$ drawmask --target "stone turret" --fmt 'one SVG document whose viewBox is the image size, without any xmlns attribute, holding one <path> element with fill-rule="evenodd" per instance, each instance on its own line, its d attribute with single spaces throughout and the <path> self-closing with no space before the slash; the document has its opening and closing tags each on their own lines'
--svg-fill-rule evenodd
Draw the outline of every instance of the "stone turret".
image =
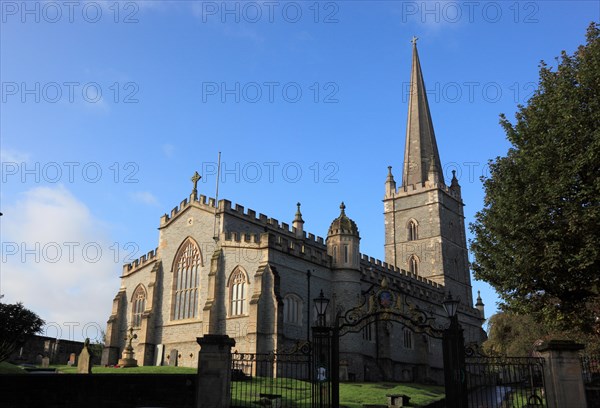
<svg viewBox="0 0 600 408">
<path fill-rule="evenodd" d="M 456 193 L 459 198 L 461 197 L 461 188 L 456 177 L 456 170 L 452 170 L 452 178 L 450 188 L 450 190 Z"/>
<path fill-rule="evenodd" d="M 480 291 L 478 291 L 478 295 L 476 304 L 475 305 L 476 309 L 478 309 L 481 315 L 481 319 L 485 319 L 484 306 L 482 299 L 480 295 Z"/>
<path fill-rule="evenodd" d="M 392 197 L 396 194 L 396 183 L 394 179 L 394 177 L 392 173 L 392 166 L 388 166 L 388 175 L 386 179 L 385 186 L 385 198 Z"/>
<path fill-rule="evenodd" d="M 342 202 L 340 206 L 340 215 L 332 222 L 327 235 L 327 253 L 332 256 L 332 267 L 335 269 L 359 269 L 360 260 L 359 253 L 359 240 L 360 242 L 359 232 L 356 223 L 347 216 L 345 212 L 345 204 Z"/>
<path fill-rule="evenodd" d="M 300 209 L 301 205 L 298 201 L 297 206 L 297 211 L 295 215 L 295 217 L 292 223 L 292 227 L 294 228 L 295 234 L 297 238 L 303 238 L 304 236 L 304 232 L 303 227 L 304 223 Z"/>
</svg>

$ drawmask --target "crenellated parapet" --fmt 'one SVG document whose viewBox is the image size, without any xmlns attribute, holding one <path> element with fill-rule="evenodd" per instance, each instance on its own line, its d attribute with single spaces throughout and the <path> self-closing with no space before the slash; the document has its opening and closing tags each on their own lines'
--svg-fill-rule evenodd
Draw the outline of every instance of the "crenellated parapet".
<svg viewBox="0 0 600 408">
<path fill-rule="evenodd" d="M 443 289 L 443 285 L 437 283 L 422 276 L 410 272 L 383 261 L 368 256 L 364 254 L 361 254 L 361 271 L 363 271 L 363 276 L 368 270 L 369 274 L 375 273 L 380 275 L 374 276 L 374 277 L 379 279 L 383 277 L 384 273 L 388 279 L 401 276 L 404 278 L 408 278 L 412 281 L 422 284 L 436 290 Z"/>
<path fill-rule="evenodd" d="M 407 293 L 414 297 L 418 298 L 441 305 L 446 295 L 446 290 L 444 286 L 438 283 L 395 266 L 369 256 L 361 254 L 361 271 L 363 280 L 378 285 L 385 276 L 391 287 L 401 292 Z M 479 313 L 478 310 L 464 303 L 460 303 L 459 309 L 462 313 L 475 316 Z"/>
<path fill-rule="evenodd" d="M 452 189 L 443 183 L 427 181 L 423 183 L 419 183 L 403 186 L 398 187 L 392 196 L 388 191 L 386 194 L 385 199 L 389 199 L 406 196 L 412 195 L 419 192 L 424 192 L 429 191 L 433 189 L 439 189 L 443 191 L 460 202 L 462 200 L 460 192 L 455 189 Z"/>
<path fill-rule="evenodd" d="M 290 236 L 282 234 L 277 231 L 271 231 L 258 234 L 254 234 L 238 232 L 226 232 L 220 235 L 220 239 L 224 247 L 232 247 L 244 249 L 273 249 L 305 260 L 312 263 L 328 266 L 330 262 L 330 258 L 324 245 L 313 246 L 312 243 L 299 241 Z"/>
<path fill-rule="evenodd" d="M 261 213 L 257 214 L 255 210 L 245 207 L 239 204 L 234 204 L 229 200 L 223 199 L 218 201 L 217 214 L 229 214 L 253 224 L 268 228 L 268 229 L 289 237 L 289 239 L 303 240 L 308 244 L 316 247 L 321 246 L 325 248 L 325 238 L 303 231 L 301 239 L 296 234 L 296 229 L 289 224 L 267 216 Z M 180 205 L 172 209 L 170 215 L 165 214 L 161 217 L 160 224 L 160 228 L 167 226 L 185 210 L 191 206 L 215 212 L 215 199 L 201 195 L 196 200 L 192 194 L 189 201 L 187 198 L 181 201 Z"/>
<path fill-rule="evenodd" d="M 266 227 L 275 232 L 289 237 L 289 239 L 299 239 L 296 235 L 296 229 L 289 224 L 267 216 L 267 215 L 260 213 L 257 215 L 256 211 L 252 209 L 245 209 L 245 207 L 239 204 L 232 205 L 231 201 L 227 200 L 219 200 L 219 211 L 223 211 L 225 213 L 234 215 L 243 220 Z M 318 246 L 326 246 L 323 238 L 307 232 L 303 231 L 301 240 L 308 241 L 313 245 Z"/>
<path fill-rule="evenodd" d="M 164 227 L 174 220 L 180 214 L 189 207 L 193 206 L 207 210 L 214 211 L 215 207 L 215 199 L 204 195 L 200 195 L 197 199 L 193 194 L 187 200 L 187 198 L 181 201 L 180 205 L 175 207 L 171 210 L 170 215 L 165 213 L 160 220 L 160 228 Z"/>
<path fill-rule="evenodd" d="M 147 265 L 154 262 L 158 259 L 158 248 L 151 251 L 130 263 L 124 264 L 123 269 L 122 277 L 128 276 L 133 273 Z"/>
</svg>

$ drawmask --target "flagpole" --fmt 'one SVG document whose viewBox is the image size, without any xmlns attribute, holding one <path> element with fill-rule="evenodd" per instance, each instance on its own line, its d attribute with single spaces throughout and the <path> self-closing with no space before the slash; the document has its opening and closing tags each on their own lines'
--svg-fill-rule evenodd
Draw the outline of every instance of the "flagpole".
<svg viewBox="0 0 600 408">
<path fill-rule="evenodd" d="M 218 165 L 216 183 L 215 205 L 214 216 L 213 238 L 216 242 L 220 239 L 219 238 L 217 230 L 217 218 L 219 217 L 217 212 L 219 203 L 218 199 L 219 191 L 219 184 L 221 168 L 221 153 L 219 150 L 218 155 Z"/>
</svg>

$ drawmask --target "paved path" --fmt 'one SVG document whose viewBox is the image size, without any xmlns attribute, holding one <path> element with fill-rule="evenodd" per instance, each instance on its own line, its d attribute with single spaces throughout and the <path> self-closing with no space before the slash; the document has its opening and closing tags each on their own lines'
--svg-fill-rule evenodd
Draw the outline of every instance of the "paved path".
<svg viewBox="0 0 600 408">
<path fill-rule="evenodd" d="M 502 402 L 506 396 L 511 391 L 511 387 L 507 386 L 494 386 L 490 387 L 480 388 L 469 393 L 469 408 L 496 408 L 501 407 Z"/>
</svg>

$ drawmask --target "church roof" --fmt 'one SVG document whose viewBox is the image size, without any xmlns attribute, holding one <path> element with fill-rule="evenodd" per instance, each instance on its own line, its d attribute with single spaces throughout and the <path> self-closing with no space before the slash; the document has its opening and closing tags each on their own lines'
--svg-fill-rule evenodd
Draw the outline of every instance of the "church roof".
<svg viewBox="0 0 600 408">
<path fill-rule="evenodd" d="M 340 206 L 340 216 L 333 220 L 331 224 L 328 232 L 328 236 L 338 234 L 349 234 L 359 236 L 359 232 L 356 223 L 346 215 L 345 210 L 345 204 L 342 202 Z"/>
<path fill-rule="evenodd" d="M 427 182 L 425 181 L 444 183 L 443 173 L 437 146 L 427 97 L 416 44 L 416 38 L 413 38 L 413 49 L 408 116 L 402 185 L 405 186 Z"/>
</svg>

